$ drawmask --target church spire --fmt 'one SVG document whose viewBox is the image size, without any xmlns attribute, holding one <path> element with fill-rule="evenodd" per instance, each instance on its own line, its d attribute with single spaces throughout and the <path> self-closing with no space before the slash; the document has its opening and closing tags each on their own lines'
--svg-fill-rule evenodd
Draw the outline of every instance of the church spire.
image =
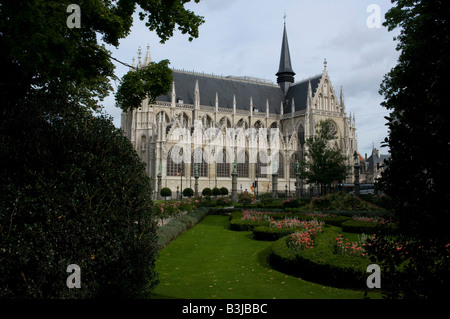
<svg viewBox="0 0 450 319">
<path fill-rule="evenodd" d="M 278 72 L 276 74 L 277 78 L 277 82 L 280 86 L 284 93 L 286 94 L 291 83 L 294 83 L 294 76 L 295 74 L 292 68 L 289 48 L 286 29 L 286 20 L 284 24 L 283 36 L 282 43 L 280 59 L 279 68 Z"/>
<path fill-rule="evenodd" d="M 344 97 L 343 87 L 341 85 L 340 96 L 340 105 L 342 109 L 342 112 L 345 112 L 345 108 Z"/>
</svg>

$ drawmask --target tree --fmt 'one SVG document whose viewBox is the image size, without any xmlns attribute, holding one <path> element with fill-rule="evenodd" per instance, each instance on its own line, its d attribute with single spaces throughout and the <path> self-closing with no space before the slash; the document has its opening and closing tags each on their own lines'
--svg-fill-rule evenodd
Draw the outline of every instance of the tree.
<svg viewBox="0 0 450 319">
<path fill-rule="evenodd" d="M 327 119 L 319 122 L 316 127 L 316 135 L 308 138 L 305 143 L 306 147 L 306 151 L 305 156 L 301 163 L 300 168 L 301 178 L 305 179 L 307 183 L 316 183 L 320 185 L 321 191 L 324 194 L 328 188 L 329 189 L 332 183 L 341 181 L 345 179 L 350 168 L 345 164 L 346 158 L 340 149 L 333 148 L 329 146 L 329 142 L 337 137 L 331 120 Z"/>
<path fill-rule="evenodd" d="M 265 193 L 260 195 L 259 194 L 259 198 L 264 207 L 266 207 L 266 206 L 274 201 L 272 194 L 273 193 Z"/>
<path fill-rule="evenodd" d="M 164 95 L 170 90 L 172 82 L 172 72 L 168 66 L 169 60 L 163 60 L 158 63 L 152 62 L 145 67 L 136 70 L 132 70 L 125 74 L 122 78 L 116 94 L 116 106 L 126 111 L 139 107 L 145 98 L 149 98 L 149 104 L 153 104 L 157 96 Z"/>
<path fill-rule="evenodd" d="M 124 298 L 145 297 L 158 281 L 153 269 L 157 251 L 154 243 L 157 237 L 155 224 L 150 209 L 152 205 L 150 180 L 145 173 L 145 167 L 128 141 L 106 116 L 96 117 L 80 113 L 70 117 L 41 120 L 39 116 L 22 118 L 20 126 L 2 118 L 1 144 L 2 162 L 0 179 L 2 187 L 0 197 L 0 298 L 100 298 L 117 297 Z M 65 284 L 67 276 L 66 267 L 75 262 L 81 269 L 81 289 L 68 289 Z M 29 136 L 26 143 L 20 144 L 20 133 L 34 130 L 40 134 Z M 9 136 L 5 139 L 6 131 Z"/>
<path fill-rule="evenodd" d="M 217 199 L 217 196 L 221 195 L 221 192 L 219 188 L 215 187 L 212 189 L 212 195 L 214 195 Z"/>
<path fill-rule="evenodd" d="M 209 198 L 212 194 L 212 192 L 211 188 L 204 188 L 202 191 L 202 195 Z"/>
<path fill-rule="evenodd" d="M 183 191 L 183 196 L 188 197 L 192 197 L 194 194 L 194 192 L 192 188 L 185 188 Z"/>
<path fill-rule="evenodd" d="M 243 204 L 245 209 L 247 206 L 247 205 L 251 204 L 254 198 L 254 195 L 250 194 L 248 191 L 244 191 L 244 192 L 238 194 L 238 202 Z"/>
<path fill-rule="evenodd" d="M 97 42 L 97 35 L 101 36 L 104 43 L 118 47 L 120 39 L 124 38 L 129 34 L 133 21 L 133 15 L 138 4 L 140 20 L 145 20 L 150 31 L 155 31 L 163 43 L 173 35 L 173 30 L 177 28 L 184 34 L 189 34 L 189 41 L 198 37 L 198 27 L 204 22 L 204 18 L 183 7 L 190 0 L 173 0 L 169 1 L 155 0 L 142 1 L 126 0 L 112 2 L 99 0 L 89 1 L 81 0 L 76 2 L 81 10 L 81 28 L 69 28 L 67 24 L 68 15 L 67 8 L 71 1 L 57 1 L 36 0 L 30 1 L 20 0 L 4 2 L 0 8 L 0 66 L 3 72 L 9 76 L 0 78 L 0 104 L 5 112 L 10 113 L 12 108 L 24 107 L 23 98 L 36 93 L 55 95 L 55 91 L 64 92 L 62 99 L 76 101 L 90 109 L 98 109 L 98 99 L 102 100 L 112 89 L 109 81 L 115 78 L 111 54 L 105 47 Z M 57 112 L 63 112 L 68 109 L 60 104 Z M 11 116 L 5 113 L 0 116 Z M 197 4 L 200 0 L 194 0 Z"/>
<path fill-rule="evenodd" d="M 392 254 L 384 253 L 382 248 L 391 247 L 390 242 L 384 238 L 380 238 L 373 252 L 381 266 L 387 284 L 383 288 L 390 297 L 423 298 L 449 298 L 448 288 L 450 281 L 450 266 L 448 245 L 450 238 L 448 227 L 450 220 L 450 185 L 448 181 L 450 174 L 450 165 L 447 159 L 450 154 L 450 119 L 447 112 L 450 99 L 448 94 L 450 65 L 450 22 L 450 8 L 445 1 L 426 1 L 396 0 L 396 5 L 387 12 L 385 25 L 389 31 L 399 28 L 397 49 L 400 53 L 397 65 L 385 76 L 379 92 L 384 96 L 383 106 L 391 113 L 386 117 L 390 135 L 385 139 L 385 146 L 389 146 L 391 156 L 381 180 L 382 188 L 394 200 L 395 214 L 399 223 L 399 242 L 408 243 L 408 254 L 407 258 L 395 249 L 391 249 Z"/>
<path fill-rule="evenodd" d="M 6 76 L 0 77 L 0 178 L 2 187 L 0 201 L 0 298 L 78 298 L 113 297 L 130 298 L 147 296 L 157 282 L 157 275 L 154 271 L 156 236 L 154 217 L 151 213 L 151 188 L 142 163 L 130 143 L 102 112 L 99 103 L 111 90 L 110 80 L 115 78 L 111 53 L 97 41 L 97 36 L 102 37 L 103 42 L 117 47 L 120 40 L 129 34 L 137 4 L 141 8 L 140 17 L 164 42 L 172 35 L 175 28 L 189 34 L 191 39 L 198 36 L 198 28 L 204 19 L 183 8 L 187 0 L 111 1 L 76 1 L 81 9 L 81 28 L 69 28 L 66 23 L 68 16 L 66 10 L 71 1 L 19 0 L 2 2 L 0 8 L 0 68 Z M 152 65 L 138 73 L 144 82 L 144 93 L 150 97 L 167 89 L 167 61 Z M 67 289 L 64 284 L 67 276 L 66 268 L 69 263 L 77 263 L 82 269 L 82 289 Z M 161 77 L 161 83 L 149 82 L 151 74 Z"/>
<path fill-rule="evenodd" d="M 224 196 L 228 195 L 229 193 L 228 189 L 225 187 L 221 187 L 220 190 L 220 194 Z"/>
<path fill-rule="evenodd" d="M 160 193 L 160 195 L 166 199 L 166 197 L 170 197 L 172 194 L 172 192 L 170 188 L 164 187 L 165 188 L 161 188 Z"/>
</svg>

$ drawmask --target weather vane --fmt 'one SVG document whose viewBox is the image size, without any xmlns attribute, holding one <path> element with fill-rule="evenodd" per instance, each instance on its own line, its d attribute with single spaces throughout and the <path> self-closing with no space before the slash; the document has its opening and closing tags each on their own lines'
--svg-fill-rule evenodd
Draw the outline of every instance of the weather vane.
<svg viewBox="0 0 450 319">
<path fill-rule="evenodd" d="M 283 20 L 284 18 L 284 23 L 286 23 L 286 9 L 284 9 L 284 13 Z"/>
</svg>

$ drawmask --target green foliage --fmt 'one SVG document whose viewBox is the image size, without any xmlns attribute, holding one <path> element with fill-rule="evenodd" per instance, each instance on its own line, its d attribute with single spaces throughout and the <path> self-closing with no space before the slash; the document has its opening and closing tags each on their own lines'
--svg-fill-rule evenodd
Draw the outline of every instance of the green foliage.
<svg viewBox="0 0 450 319">
<path fill-rule="evenodd" d="M 202 191 L 202 195 L 206 197 L 210 197 L 212 195 L 212 191 L 211 188 L 204 188 Z"/>
<path fill-rule="evenodd" d="M 216 203 L 218 206 L 222 206 L 223 207 L 227 205 L 231 205 L 232 202 L 231 201 L 229 198 L 220 198 L 218 199 L 217 199 Z"/>
<path fill-rule="evenodd" d="M 170 197 L 172 194 L 172 192 L 170 188 L 164 187 L 162 189 L 161 187 L 160 194 L 163 197 Z"/>
<path fill-rule="evenodd" d="M 269 226 L 258 226 L 253 228 L 253 238 L 257 240 L 275 241 L 296 231 L 296 229 L 294 228 L 277 228 Z"/>
<path fill-rule="evenodd" d="M 242 219 L 242 213 L 241 211 L 237 211 L 230 214 L 230 227 L 229 225 L 230 230 L 241 231 L 252 231 L 255 227 L 262 226 L 266 226 L 270 223 L 269 222 L 268 220 L 257 221 L 245 220 Z"/>
<path fill-rule="evenodd" d="M 183 196 L 187 197 L 191 197 L 194 196 L 194 192 L 192 188 L 185 188 L 183 191 Z"/>
<path fill-rule="evenodd" d="M 212 189 L 212 195 L 216 196 L 221 195 L 221 192 L 219 188 L 215 187 Z"/>
<path fill-rule="evenodd" d="M 366 222 L 351 220 L 347 220 L 341 224 L 342 229 L 344 232 L 357 233 L 373 234 L 377 232 L 377 225 L 376 223 Z"/>
<path fill-rule="evenodd" d="M 262 203 L 264 207 L 267 207 L 268 204 L 272 203 L 274 199 L 273 200 L 272 193 L 264 193 L 259 195 L 260 202 Z"/>
<path fill-rule="evenodd" d="M 56 96 L 56 89 L 66 93 L 60 98 L 78 102 L 87 108 L 98 109 L 97 102 L 107 96 L 112 89 L 109 81 L 114 78 L 114 65 L 111 61 L 111 52 L 97 42 L 98 34 L 107 45 L 119 46 L 119 40 L 125 38 L 130 32 L 134 13 L 138 4 L 141 21 L 147 18 L 146 25 L 150 31 L 154 30 L 163 43 L 173 35 L 173 30 L 177 28 L 184 34 L 189 34 L 189 40 L 198 37 L 198 28 L 205 20 L 184 7 L 186 0 L 160 1 L 120 1 L 116 2 L 95 0 L 91 1 L 80 0 L 75 3 L 81 7 L 81 28 L 68 28 L 66 24 L 68 16 L 67 7 L 71 2 L 51 2 L 44 0 L 34 0 L 32 1 L 11 1 L 3 3 L 0 8 L 0 45 L 1 49 L 0 54 L 1 68 L 5 74 L 11 74 L 8 78 L 1 79 L 0 104 L 5 107 L 23 107 L 23 97 L 37 92 Z M 64 112 L 67 106 L 61 103 L 58 112 Z"/>
<path fill-rule="evenodd" d="M 204 22 L 203 17 L 195 15 L 192 11 L 186 9 L 184 5 L 191 0 L 170 0 L 172 1 L 157 0 L 153 1 L 139 2 L 139 6 L 145 11 L 139 13 L 139 18 L 144 21 L 147 17 L 146 25 L 150 31 L 155 31 L 162 41 L 159 42 L 163 43 L 171 37 L 173 36 L 173 31 L 177 25 L 182 34 L 189 34 L 188 40 L 191 41 L 198 36 L 198 29 Z M 199 3 L 201 0 L 194 0 L 195 3 Z"/>
<path fill-rule="evenodd" d="M 443 247 L 450 242 L 450 234 L 447 229 L 450 222 L 450 185 L 448 181 L 450 174 L 450 165 L 447 159 L 450 154 L 449 142 L 450 138 L 448 108 L 450 97 L 448 93 L 448 76 L 450 69 L 449 7 L 446 1 L 418 1 L 396 0 L 395 5 L 386 14 L 386 20 L 384 24 L 390 31 L 397 29 L 401 32 L 396 38 L 398 42 L 397 49 L 400 53 L 397 65 L 386 75 L 381 85 L 380 92 L 384 97 L 382 104 L 390 113 L 388 117 L 389 136 L 385 140 L 385 144 L 389 147 L 391 156 L 381 180 L 383 189 L 394 201 L 395 214 L 399 221 L 399 231 L 403 236 L 402 240 L 413 244 L 409 252 L 410 261 L 404 272 L 398 273 L 401 259 L 395 250 L 391 250 L 396 257 L 381 248 L 375 251 L 378 261 L 385 266 L 382 270 L 392 283 L 387 288 L 389 297 L 422 298 L 448 298 L 448 289 L 450 282 L 448 260 L 443 259 Z M 392 247 L 386 239 L 379 247 Z"/>
<path fill-rule="evenodd" d="M 155 219 L 151 212 L 151 186 L 143 165 L 128 139 L 105 117 L 78 114 L 72 118 L 63 118 L 54 117 L 44 121 L 38 117 L 23 117 L 20 127 L 2 125 L 0 146 L 4 165 L 1 169 L 0 222 L 0 297 L 5 298 L 74 298 L 141 297 L 157 283 L 157 276 L 154 272 L 156 232 Z M 69 264 L 78 264 L 81 269 L 81 289 L 68 289 L 65 283 L 68 275 L 66 269 Z M 36 132 L 22 140 L 21 132 Z M 5 118 L 2 124 L 11 124 Z M 7 134 L 11 137 L 7 140 L 3 137 Z"/>
<path fill-rule="evenodd" d="M 158 63 L 152 62 L 144 68 L 140 68 L 136 70 L 131 70 L 122 77 L 121 81 L 116 94 L 116 106 L 120 108 L 124 111 L 129 111 L 139 107 L 145 98 L 149 98 L 149 104 L 153 104 L 157 96 L 164 95 L 171 89 L 172 79 L 172 70 L 168 67 L 169 61 L 167 60 L 163 60 Z"/>
<path fill-rule="evenodd" d="M 300 200 L 295 197 L 291 197 L 286 199 L 282 202 L 282 206 L 285 208 L 297 208 L 301 206 Z"/>
<path fill-rule="evenodd" d="M 448 27 L 450 11 L 446 3 L 439 1 L 403 1 L 396 1 L 397 5 L 387 12 L 385 25 L 390 31 L 398 27 L 401 33 L 396 38 L 399 42 L 397 48 L 400 53 L 398 63 L 385 77 L 380 90 L 385 100 L 382 104 L 391 113 L 388 117 L 389 136 L 386 140 L 386 145 L 390 147 L 391 157 L 382 178 L 382 185 L 387 195 L 393 198 L 397 214 L 400 220 L 401 231 L 413 237 L 419 236 L 431 238 L 440 237 L 442 241 L 450 242 L 450 236 L 446 228 L 450 221 L 450 204 L 448 176 L 450 175 L 450 163 L 445 159 L 450 153 L 448 142 L 450 138 L 448 110 L 450 98 L 447 92 L 448 74 L 450 67 Z M 427 224 L 423 223 L 423 218 L 427 218 Z"/>
<path fill-rule="evenodd" d="M 384 211 L 383 209 L 375 205 L 365 201 L 357 197 L 344 192 L 338 192 L 336 193 L 330 194 L 323 196 L 313 198 L 309 204 L 304 207 L 313 210 L 338 210 L 361 211 Z"/>
<path fill-rule="evenodd" d="M 287 273 L 299 276 L 303 279 L 327 285 L 342 287 L 364 288 L 366 285 L 366 269 L 370 262 L 369 258 L 365 257 L 343 255 L 334 253 L 333 247 L 332 243 L 339 234 L 339 228 L 332 226 L 326 226 L 322 233 L 318 234 L 315 239 L 315 247 L 303 250 L 298 253 L 294 250 L 289 248 L 287 244 L 288 236 L 282 238 L 275 242 L 272 248 L 272 253 L 269 260 L 272 266 Z"/>
<path fill-rule="evenodd" d="M 253 195 L 250 193 L 246 191 L 237 194 L 238 200 L 239 203 L 243 204 L 244 208 L 246 207 L 253 202 Z"/>
<path fill-rule="evenodd" d="M 339 182 L 345 179 L 350 168 L 345 164 L 346 158 L 340 149 L 336 149 L 329 146 L 329 142 L 336 138 L 331 120 L 327 119 L 319 122 L 317 125 L 317 134 L 308 138 L 306 141 L 307 150 L 305 156 L 300 165 L 300 176 L 308 183 L 314 184 L 316 183 L 321 186 L 322 191 L 334 182 Z"/>
<path fill-rule="evenodd" d="M 2 161 L 0 178 L 2 186 L 0 199 L 0 298 L 74 298 L 117 297 L 122 298 L 145 297 L 158 281 L 154 269 L 156 233 L 151 207 L 149 178 L 145 174 L 144 166 L 128 140 L 115 128 L 110 119 L 93 112 L 100 110 L 98 102 L 104 99 L 112 89 L 110 80 L 115 79 L 111 53 L 96 41 L 99 35 L 107 45 L 118 46 L 120 40 L 129 34 L 136 5 L 140 5 L 141 17 L 148 16 L 148 26 L 164 41 L 171 36 L 177 23 L 182 32 L 196 38 L 202 19 L 184 8 L 185 0 L 136 2 L 132 1 L 76 1 L 81 9 L 81 28 L 70 29 L 66 24 L 68 2 L 38 0 L 2 2 L 0 8 L 0 68 L 7 77 L 0 78 L 0 150 Z M 151 73 L 155 65 L 142 70 L 143 81 L 150 81 L 151 74 L 161 77 L 162 83 L 151 77 L 151 83 L 142 83 L 144 90 L 151 96 L 167 89 L 167 62 L 161 62 L 161 72 Z M 65 284 L 67 276 L 66 267 L 74 262 L 81 267 L 82 289 L 68 289 Z M 138 86 L 136 94 L 143 94 Z"/>
<path fill-rule="evenodd" d="M 227 188 L 225 187 L 221 187 L 220 190 L 220 195 L 221 195 L 225 196 L 229 194 L 229 192 Z"/>
<path fill-rule="evenodd" d="M 384 194 L 379 195 L 367 194 L 360 194 L 359 197 L 360 198 L 365 201 L 373 204 L 389 211 L 393 211 L 394 209 L 393 202 L 394 202 L 392 198 L 391 197 Z"/>
<path fill-rule="evenodd" d="M 207 214 L 207 210 L 205 209 L 199 208 L 185 215 L 180 216 L 171 220 L 169 223 L 160 227 L 157 232 L 158 236 L 158 249 L 161 249 L 168 245 L 170 242 L 202 220 Z"/>
</svg>

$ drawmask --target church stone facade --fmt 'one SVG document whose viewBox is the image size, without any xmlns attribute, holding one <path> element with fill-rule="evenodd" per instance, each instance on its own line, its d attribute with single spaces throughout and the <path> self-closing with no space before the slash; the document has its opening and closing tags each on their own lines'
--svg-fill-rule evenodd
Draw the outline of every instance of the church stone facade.
<svg viewBox="0 0 450 319">
<path fill-rule="evenodd" d="M 322 73 L 299 82 L 294 81 L 295 74 L 292 68 L 286 29 L 284 25 L 279 68 L 277 74 L 277 84 L 249 77 L 218 76 L 173 69 L 172 89 L 167 95 L 158 97 L 155 104 L 150 104 L 145 99 L 139 109 L 122 113 L 121 127 L 125 135 L 129 138 L 138 154 L 146 165 L 147 174 L 152 177 L 156 199 L 158 188 L 169 187 L 174 195 L 188 187 L 194 189 L 197 175 L 197 188 L 200 193 L 204 188 L 227 187 L 231 194 L 233 172 L 237 173 L 237 191 L 250 190 L 254 181 L 258 181 L 258 193 L 272 192 L 274 178 L 279 192 L 293 194 L 296 188 L 296 165 L 305 152 L 303 142 L 315 133 L 316 124 L 323 119 L 331 119 L 338 137 L 330 144 L 341 149 L 348 159 L 348 165 L 353 165 L 353 155 L 357 148 L 355 117 L 346 113 L 342 86 L 338 95 L 328 74 L 325 60 Z M 149 47 L 143 62 L 139 50 L 136 68 L 145 67 L 150 61 Z M 219 139 L 211 140 L 206 132 L 219 132 Z M 308 193 L 310 185 L 301 184 L 302 190 Z M 353 171 L 346 182 L 353 182 Z"/>
</svg>

